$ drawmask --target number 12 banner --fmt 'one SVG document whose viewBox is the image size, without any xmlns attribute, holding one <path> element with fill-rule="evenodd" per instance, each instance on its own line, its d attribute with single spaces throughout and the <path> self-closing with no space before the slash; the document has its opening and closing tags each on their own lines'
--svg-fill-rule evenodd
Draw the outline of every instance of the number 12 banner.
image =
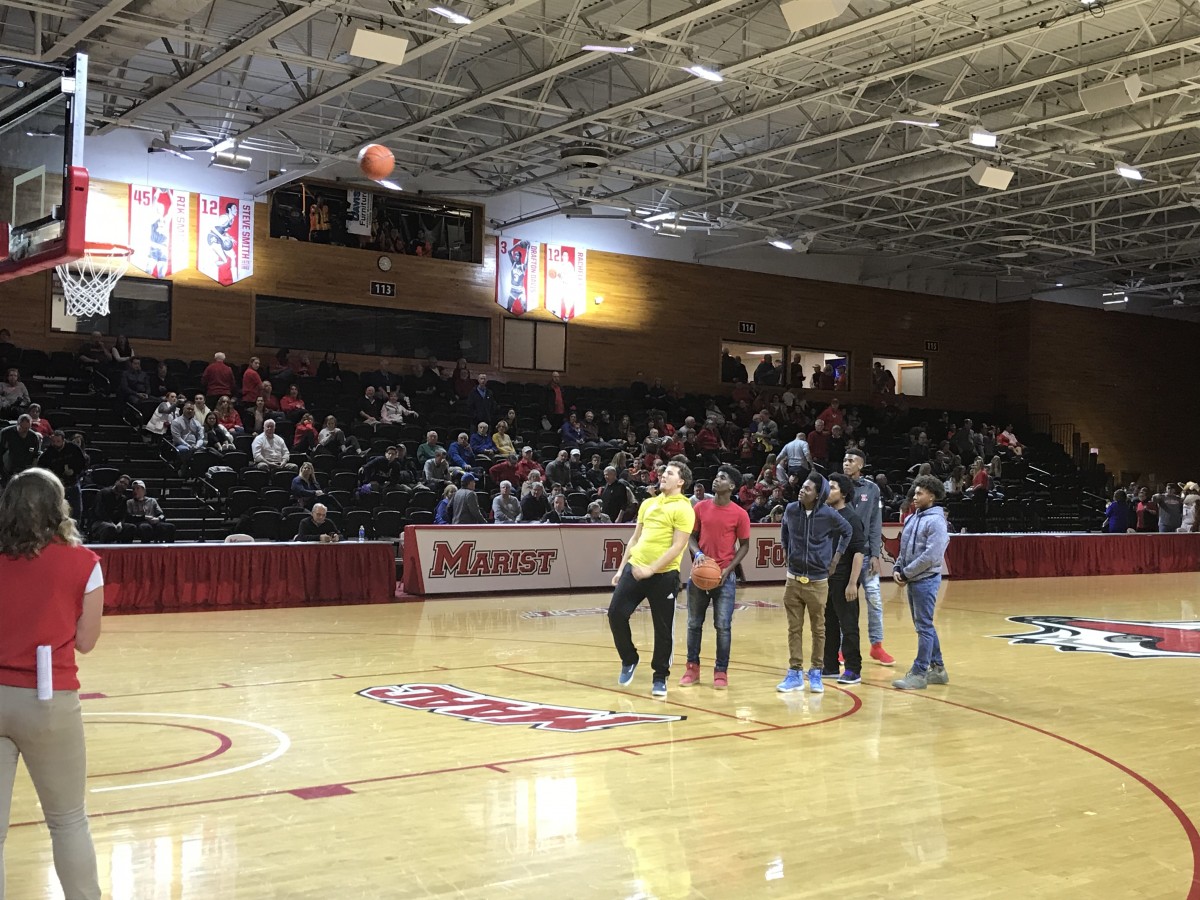
<svg viewBox="0 0 1200 900">
<path fill-rule="evenodd" d="M 201 195 L 197 234 L 197 267 L 207 276 L 227 286 L 253 275 L 253 201 L 229 197 Z"/>
<path fill-rule="evenodd" d="M 545 248 L 545 306 L 547 310 L 567 323 L 586 310 L 586 249 L 569 245 L 547 244 Z"/>
</svg>

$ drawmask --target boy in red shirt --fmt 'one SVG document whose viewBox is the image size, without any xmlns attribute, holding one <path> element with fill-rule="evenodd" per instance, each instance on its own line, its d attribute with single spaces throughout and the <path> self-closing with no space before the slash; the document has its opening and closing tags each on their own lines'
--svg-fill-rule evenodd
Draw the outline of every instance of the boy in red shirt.
<svg viewBox="0 0 1200 900">
<path fill-rule="evenodd" d="M 721 581 L 713 590 L 703 590 L 688 582 L 687 664 L 679 686 L 688 686 L 698 682 L 700 651 L 703 628 L 708 607 L 712 604 L 717 646 L 713 680 L 713 688 L 724 689 L 728 684 L 728 670 L 731 640 L 731 628 L 736 586 L 735 568 L 747 555 L 750 545 L 750 521 L 746 510 L 732 501 L 732 493 L 741 483 L 741 473 L 732 466 L 722 465 L 712 481 L 713 499 L 702 501 L 695 506 L 695 527 L 689 541 L 694 563 L 707 556 L 722 566 Z"/>
</svg>

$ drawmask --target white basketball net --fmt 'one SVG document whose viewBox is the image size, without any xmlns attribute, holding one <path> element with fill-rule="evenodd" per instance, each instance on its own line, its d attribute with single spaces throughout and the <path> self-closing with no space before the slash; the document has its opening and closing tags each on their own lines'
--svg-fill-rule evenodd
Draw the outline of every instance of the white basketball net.
<svg viewBox="0 0 1200 900">
<path fill-rule="evenodd" d="M 116 283 L 127 271 L 129 253 L 123 248 L 116 250 L 106 248 L 102 250 L 88 250 L 83 257 L 76 261 L 56 266 L 55 268 L 63 288 L 66 315 L 78 317 L 108 316 L 110 295 Z"/>
</svg>

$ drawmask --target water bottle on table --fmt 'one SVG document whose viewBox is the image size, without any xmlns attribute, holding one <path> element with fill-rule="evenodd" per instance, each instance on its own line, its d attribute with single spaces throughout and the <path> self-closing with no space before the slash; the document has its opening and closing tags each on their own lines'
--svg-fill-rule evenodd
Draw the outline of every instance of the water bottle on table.
<svg viewBox="0 0 1200 900">
<path fill-rule="evenodd" d="M 365 542 L 366 537 L 365 532 L 365 526 L 360 525 L 358 532 L 358 542 Z"/>
</svg>

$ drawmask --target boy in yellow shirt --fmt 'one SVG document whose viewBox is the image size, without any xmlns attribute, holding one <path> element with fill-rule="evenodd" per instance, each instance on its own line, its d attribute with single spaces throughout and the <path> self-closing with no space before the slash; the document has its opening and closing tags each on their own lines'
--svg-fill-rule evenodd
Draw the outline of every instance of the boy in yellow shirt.
<svg viewBox="0 0 1200 900">
<path fill-rule="evenodd" d="M 624 686 L 631 682 L 639 660 L 638 650 L 632 641 L 629 618 L 644 599 L 649 601 L 654 630 L 653 671 L 652 696 L 666 698 L 673 646 L 673 622 L 678 591 L 680 563 L 694 527 L 695 515 L 686 491 L 691 479 L 690 469 L 684 463 L 672 462 L 667 465 L 659 479 L 660 494 L 645 500 L 639 508 L 635 532 L 626 546 L 618 571 L 612 581 L 614 588 L 607 617 L 622 664 L 618 684 Z"/>
</svg>

